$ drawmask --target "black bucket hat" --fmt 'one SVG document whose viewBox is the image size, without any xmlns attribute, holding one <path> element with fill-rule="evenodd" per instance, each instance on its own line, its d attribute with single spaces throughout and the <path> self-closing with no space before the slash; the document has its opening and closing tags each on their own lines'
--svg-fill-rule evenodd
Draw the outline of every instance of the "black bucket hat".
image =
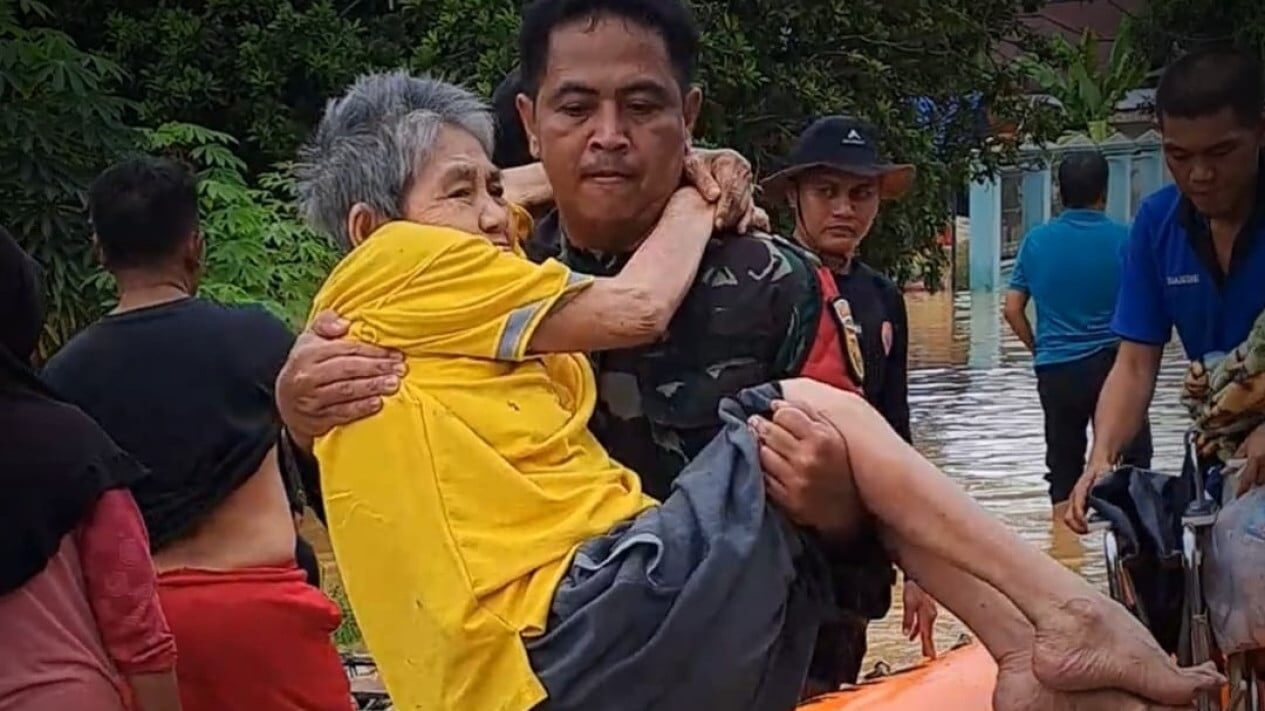
<svg viewBox="0 0 1265 711">
<path fill-rule="evenodd" d="M 797 176 L 812 169 L 824 168 L 858 176 L 879 178 L 881 199 L 898 199 L 908 193 L 913 184 L 916 171 L 914 165 L 889 163 L 882 156 L 878 148 L 877 129 L 871 124 L 855 117 L 835 115 L 818 119 L 801 134 L 778 171 L 764 180 L 762 186 L 766 194 L 772 197 L 782 197 Z"/>
</svg>

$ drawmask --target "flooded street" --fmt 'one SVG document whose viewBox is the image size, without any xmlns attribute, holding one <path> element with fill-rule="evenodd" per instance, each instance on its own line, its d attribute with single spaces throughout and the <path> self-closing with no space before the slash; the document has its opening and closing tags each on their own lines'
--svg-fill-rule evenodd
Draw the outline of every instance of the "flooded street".
<svg viewBox="0 0 1265 711">
<path fill-rule="evenodd" d="M 978 501 L 1024 537 L 1097 585 L 1105 586 L 1100 536 L 1089 536 L 1082 541 L 1061 526 L 1053 527 L 1045 479 L 1043 421 L 1030 356 L 1001 318 L 1001 294 L 990 295 L 908 294 L 911 335 L 910 396 L 915 443 L 918 449 L 964 487 Z M 1171 471 L 1180 466 L 1182 433 L 1187 419 L 1177 395 L 1186 368 L 1180 348 L 1175 343 L 1167 351 L 1151 413 L 1156 452 L 1154 467 Z M 897 668 L 918 661 L 919 648 L 900 636 L 899 594 L 895 594 L 893 614 L 871 627 L 867 673 L 879 659 Z M 942 609 L 937 638 L 940 648 L 953 644 L 966 629 Z"/>
</svg>

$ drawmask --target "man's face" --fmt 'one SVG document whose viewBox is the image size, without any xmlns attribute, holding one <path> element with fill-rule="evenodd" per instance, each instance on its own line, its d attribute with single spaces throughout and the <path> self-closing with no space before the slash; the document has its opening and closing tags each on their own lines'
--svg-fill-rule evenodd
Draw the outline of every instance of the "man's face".
<svg viewBox="0 0 1265 711">
<path fill-rule="evenodd" d="M 1244 192 L 1253 189 L 1264 132 L 1260 122 L 1254 126 L 1245 124 L 1231 109 L 1227 108 L 1215 114 L 1193 118 L 1162 116 L 1162 127 L 1165 159 L 1170 172 L 1181 191 L 1203 215 L 1212 218 L 1224 216 L 1242 203 Z"/>
<path fill-rule="evenodd" d="M 810 171 L 800 177 L 790 191 L 792 206 L 797 212 L 797 235 L 806 247 L 817 253 L 845 259 L 853 259 L 859 246 L 872 227 L 880 205 L 880 184 L 877 178 L 860 176 L 827 169 Z"/>
<path fill-rule="evenodd" d="M 621 18 L 600 16 L 559 26 L 551 33 L 546 70 L 535 99 L 520 94 L 519 109 L 535 155 L 541 160 L 555 194 L 556 203 L 574 238 L 584 240 L 589 248 L 613 251 L 627 251 L 654 226 L 671 193 L 680 185 L 682 167 L 702 95 L 695 89 L 683 94 L 663 40 L 657 32 Z"/>
</svg>

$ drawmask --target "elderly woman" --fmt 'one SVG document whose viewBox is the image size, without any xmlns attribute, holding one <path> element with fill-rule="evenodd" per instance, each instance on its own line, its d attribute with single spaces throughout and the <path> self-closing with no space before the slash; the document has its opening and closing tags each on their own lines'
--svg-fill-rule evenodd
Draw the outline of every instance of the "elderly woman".
<svg viewBox="0 0 1265 711">
<path fill-rule="evenodd" d="M 1205 669 L 1178 670 L 1123 611 L 990 517 L 908 446 L 862 400 L 809 381 L 790 381 L 748 390 L 720 406 L 727 426 L 690 464 L 662 503 L 643 495 L 638 475 L 613 460 L 587 430 L 597 387 L 586 352 L 634 346 L 658 339 L 691 284 L 713 227 L 714 209 L 691 188 L 677 190 L 657 224 L 617 276 L 594 279 L 552 261 L 536 265 L 520 257 L 521 211 L 505 202 L 500 172 L 491 164 L 492 119 L 481 101 L 459 87 L 398 73 L 365 77 L 330 105 L 300 163 L 300 194 L 306 216 L 348 252 L 315 299 L 315 310 L 332 309 L 352 323 L 352 337 L 402 352 L 409 368 L 399 391 L 372 417 L 338 427 L 316 441 L 331 539 L 355 613 L 397 708 L 529 710 L 548 700 L 548 708 L 783 709 L 795 706 L 822 613 L 820 563 L 799 530 L 766 503 L 765 484 L 779 486 L 789 470 L 811 469 L 834 480 L 853 520 L 872 515 L 892 544 L 952 570 L 946 577 L 926 565 L 928 585 L 955 583 L 968 571 L 1009 597 L 1039 631 L 1034 656 L 1047 684 L 1072 690 L 1116 686 L 1182 703 L 1219 677 Z M 1003 610 L 980 626 L 1010 624 Z M 1027 699 L 997 708 L 1032 708 Z"/>
</svg>

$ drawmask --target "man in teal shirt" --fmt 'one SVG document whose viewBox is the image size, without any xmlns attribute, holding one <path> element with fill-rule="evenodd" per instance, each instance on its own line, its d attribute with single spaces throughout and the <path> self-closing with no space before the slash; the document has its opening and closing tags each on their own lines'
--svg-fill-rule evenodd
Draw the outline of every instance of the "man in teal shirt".
<svg viewBox="0 0 1265 711">
<path fill-rule="evenodd" d="M 1101 389 L 1114 362 L 1120 340 L 1111 329 L 1129 231 L 1104 214 L 1109 170 L 1106 160 L 1097 152 L 1082 152 L 1068 155 L 1058 167 L 1059 192 L 1065 209 L 1057 218 L 1027 234 L 1015 263 L 1004 314 L 1017 336 L 1034 354 L 1039 393 L 1044 412 L 1049 491 L 1058 518 L 1084 468 L 1087 443 L 1086 431 L 1093 417 Z M 1151 456 L 1150 428 L 1147 424 L 1129 449 L 1124 461 L 1135 466 L 1149 467 Z M 1038 319 L 1035 336 L 1026 314 L 1029 299 L 1034 300 Z"/>
</svg>

